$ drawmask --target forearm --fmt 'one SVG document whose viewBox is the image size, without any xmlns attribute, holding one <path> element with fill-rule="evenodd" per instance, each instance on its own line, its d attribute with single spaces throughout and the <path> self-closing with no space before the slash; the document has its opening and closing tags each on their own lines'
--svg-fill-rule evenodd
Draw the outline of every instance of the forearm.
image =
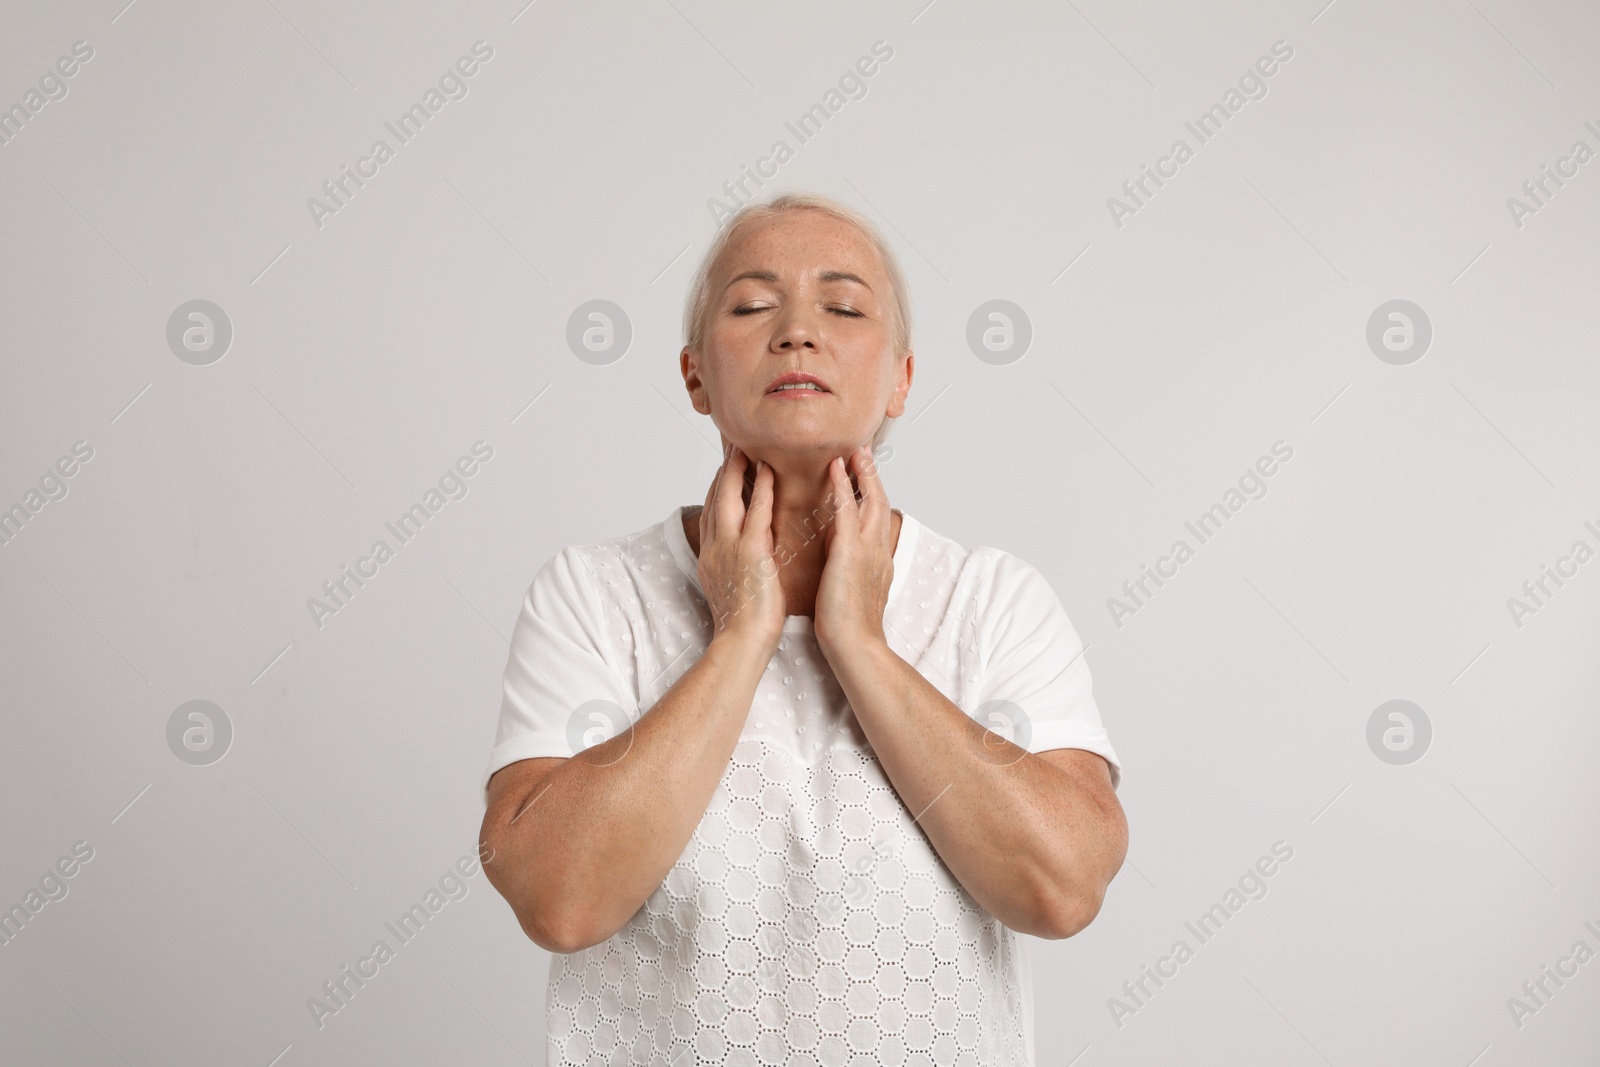
<svg viewBox="0 0 1600 1067">
<path fill-rule="evenodd" d="M 720 635 L 633 727 L 570 758 L 518 797 L 515 790 L 491 816 L 485 839 L 494 850 L 497 887 L 527 926 L 544 931 L 548 940 L 571 952 L 600 942 L 622 927 L 659 885 L 682 854 L 728 765 L 768 659 L 762 644 L 728 632 Z"/>
<path fill-rule="evenodd" d="M 884 643 L 863 639 L 829 655 L 835 674 L 888 778 L 945 864 L 978 903 L 1012 929 L 1045 937 L 1069 936 L 1092 918 L 1123 856 L 1109 829 L 1112 816 L 1094 795 L 1047 762 L 982 727 Z"/>
</svg>

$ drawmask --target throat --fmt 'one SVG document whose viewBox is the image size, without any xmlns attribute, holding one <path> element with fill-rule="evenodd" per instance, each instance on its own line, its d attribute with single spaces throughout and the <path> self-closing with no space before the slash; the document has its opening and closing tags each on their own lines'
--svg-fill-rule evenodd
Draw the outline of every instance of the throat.
<svg viewBox="0 0 1600 1067">
<path fill-rule="evenodd" d="M 703 505 L 690 505 L 684 507 L 681 518 L 682 527 L 687 541 L 694 556 L 698 559 L 700 547 L 700 514 L 704 510 Z M 903 516 L 901 512 L 891 508 L 891 556 L 896 551 L 903 523 Z"/>
</svg>

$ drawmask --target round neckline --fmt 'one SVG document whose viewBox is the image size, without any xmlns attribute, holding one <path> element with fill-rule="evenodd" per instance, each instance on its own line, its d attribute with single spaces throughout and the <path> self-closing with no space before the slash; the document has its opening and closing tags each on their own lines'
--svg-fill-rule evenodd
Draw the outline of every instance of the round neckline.
<svg viewBox="0 0 1600 1067">
<path fill-rule="evenodd" d="M 892 508 L 893 512 L 901 517 L 901 528 L 892 558 L 894 570 L 885 608 L 886 613 L 896 603 L 897 595 L 904 586 L 915 551 L 915 542 L 920 531 L 920 523 L 902 509 Z M 665 521 L 664 537 L 675 563 L 703 600 L 704 593 L 697 576 L 698 560 L 689 543 L 683 529 L 683 516 L 689 505 L 679 505 L 674 508 Z M 783 632 L 814 632 L 814 617 L 807 615 L 785 615 Z"/>
</svg>

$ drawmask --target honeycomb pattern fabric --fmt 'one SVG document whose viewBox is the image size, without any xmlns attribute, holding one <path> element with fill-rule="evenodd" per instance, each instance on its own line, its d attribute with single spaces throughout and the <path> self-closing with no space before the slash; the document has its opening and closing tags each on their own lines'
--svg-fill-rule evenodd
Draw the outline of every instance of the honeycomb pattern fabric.
<svg viewBox="0 0 1600 1067">
<path fill-rule="evenodd" d="M 979 905 L 949 872 L 884 773 L 814 637 L 811 617 L 789 616 L 726 771 L 681 857 L 636 915 L 606 942 L 575 953 L 552 955 L 546 1002 L 548 1064 L 555 1066 L 720 1064 L 759 1067 L 1034 1065 L 1031 971 L 1022 939 Z M 537 756 L 567 756 L 620 731 L 653 705 L 702 652 L 714 631 L 676 508 L 661 524 L 609 542 L 564 548 L 535 576 L 519 617 L 507 666 L 499 731 L 484 781 L 505 764 Z M 1071 746 L 1101 753 L 1120 784 L 1120 767 L 1093 701 L 1081 643 L 1045 578 L 1016 556 L 991 548 L 965 549 L 903 513 L 884 624 L 889 646 L 963 710 L 1031 752 Z"/>
</svg>

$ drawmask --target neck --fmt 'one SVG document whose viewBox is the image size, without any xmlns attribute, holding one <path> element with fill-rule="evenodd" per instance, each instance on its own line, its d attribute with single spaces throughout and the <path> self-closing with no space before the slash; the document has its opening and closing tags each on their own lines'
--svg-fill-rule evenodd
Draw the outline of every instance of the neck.
<svg viewBox="0 0 1600 1067">
<path fill-rule="evenodd" d="M 815 598 L 826 559 L 826 538 L 841 503 L 825 463 L 820 467 L 808 458 L 787 457 L 773 464 L 773 552 L 786 602 L 786 615 L 814 615 Z M 702 505 L 685 509 L 683 516 L 684 531 L 696 556 L 699 551 L 699 522 Z M 891 552 L 898 544 L 902 518 L 891 509 Z M 745 507 L 749 504 L 750 486 L 746 484 L 743 496 Z"/>
<path fill-rule="evenodd" d="M 826 465 L 819 467 L 812 461 L 784 456 L 773 467 L 773 523 L 774 552 L 782 572 L 785 559 L 798 563 L 814 558 L 818 576 L 825 558 L 824 544 L 826 536 L 842 503 Z M 749 491 L 747 487 L 744 497 L 748 506 Z"/>
</svg>

